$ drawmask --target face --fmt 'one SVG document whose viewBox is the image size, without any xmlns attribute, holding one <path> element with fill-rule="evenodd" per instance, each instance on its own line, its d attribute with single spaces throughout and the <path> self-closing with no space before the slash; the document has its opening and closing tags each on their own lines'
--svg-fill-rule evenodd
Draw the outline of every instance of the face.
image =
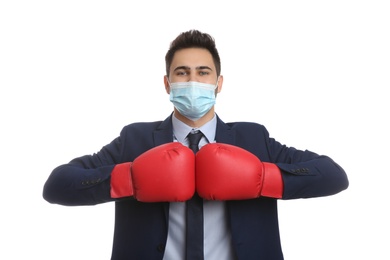
<svg viewBox="0 0 390 260">
<path fill-rule="evenodd" d="M 211 55 L 208 50 L 200 48 L 189 48 L 185 49 L 182 49 L 176 52 L 174 55 L 170 69 L 170 75 L 165 76 L 164 79 L 165 87 L 168 94 L 170 91 L 168 80 L 173 83 L 174 82 L 181 82 L 194 81 L 203 83 L 216 84 L 217 82 L 217 75 L 214 63 Z M 219 92 L 222 85 L 222 77 L 221 75 L 218 81 L 218 86 L 216 90 L 217 94 Z"/>
</svg>

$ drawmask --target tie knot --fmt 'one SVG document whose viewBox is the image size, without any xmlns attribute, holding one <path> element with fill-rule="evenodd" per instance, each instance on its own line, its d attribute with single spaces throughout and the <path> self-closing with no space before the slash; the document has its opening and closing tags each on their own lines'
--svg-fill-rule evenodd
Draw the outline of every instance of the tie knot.
<svg viewBox="0 0 390 260">
<path fill-rule="evenodd" d="M 203 134 L 201 131 L 196 131 L 198 132 L 190 133 L 189 133 L 187 137 L 188 137 L 189 143 L 189 148 L 193 150 L 194 154 L 195 153 L 199 150 L 198 146 L 199 146 L 200 139 L 202 138 Z"/>
</svg>

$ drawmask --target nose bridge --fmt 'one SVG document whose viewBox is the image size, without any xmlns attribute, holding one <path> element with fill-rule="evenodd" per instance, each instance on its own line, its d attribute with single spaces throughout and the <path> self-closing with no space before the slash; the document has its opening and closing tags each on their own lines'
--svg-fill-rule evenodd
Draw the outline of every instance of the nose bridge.
<svg viewBox="0 0 390 260">
<path fill-rule="evenodd" d="M 198 81 L 200 80 L 199 76 L 199 71 L 198 67 L 197 67 L 193 66 L 195 67 L 190 67 L 188 71 L 188 81 Z"/>
<path fill-rule="evenodd" d="M 189 72 L 188 82 L 189 81 L 197 81 L 197 74 L 195 69 L 191 69 Z"/>
</svg>

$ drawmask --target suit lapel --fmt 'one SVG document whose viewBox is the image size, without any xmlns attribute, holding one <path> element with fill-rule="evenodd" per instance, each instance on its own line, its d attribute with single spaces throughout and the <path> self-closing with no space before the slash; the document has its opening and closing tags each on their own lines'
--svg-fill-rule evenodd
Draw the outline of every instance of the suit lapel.
<svg viewBox="0 0 390 260">
<path fill-rule="evenodd" d="M 168 143 L 173 141 L 173 136 L 172 117 L 173 113 L 163 121 L 156 129 L 153 134 L 155 147 L 163 144 Z"/>
<path fill-rule="evenodd" d="M 216 138 L 216 142 L 229 144 L 234 145 L 236 144 L 235 134 L 235 130 L 231 129 L 229 125 L 225 124 L 217 115 L 217 121 Z"/>
</svg>

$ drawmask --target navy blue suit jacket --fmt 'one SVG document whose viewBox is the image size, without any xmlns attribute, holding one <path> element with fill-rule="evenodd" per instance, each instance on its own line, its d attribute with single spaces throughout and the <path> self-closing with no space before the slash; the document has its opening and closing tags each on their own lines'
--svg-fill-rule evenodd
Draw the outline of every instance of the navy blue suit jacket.
<svg viewBox="0 0 390 260">
<path fill-rule="evenodd" d="M 172 120 L 171 116 L 164 121 L 141 123 L 134 123 L 124 127 L 119 136 L 109 144 L 103 147 L 98 153 L 77 158 L 68 163 L 55 168 L 45 183 L 43 195 L 45 199 L 51 203 L 66 205 L 92 205 L 111 201 L 115 201 L 115 225 L 112 255 L 112 260 L 133 259 L 162 259 L 167 239 L 169 203 L 141 203 L 132 198 L 116 199 L 110 198 L 110 174 L 116 164 L 133 161 L 137 156 L 154 147 L 166 143 L 173 141 Z M 224 123 L 218 118 L 217 122 L 216 137 L 217 142 L 230 144 L 244 148 L 257 156 L 261 161 L 275 163 L 281 169 L 284 185 L 283 199 L 309 198 L 336 194 L 348 187 L 348 179 L 343 169 L 330 158 L 308 151 L 303 151 L 283 145 L 271 138 L 264 126 L 254 123 L 241 122 L 231 123 Z M 226 202 L 234 249 L 238 259 L 247 260 L 253 259 L 260 260 L 283 260 L 283 255 L 280 242 L 276 199 L 261 197 L 256 199 Z"/>
</svg>

